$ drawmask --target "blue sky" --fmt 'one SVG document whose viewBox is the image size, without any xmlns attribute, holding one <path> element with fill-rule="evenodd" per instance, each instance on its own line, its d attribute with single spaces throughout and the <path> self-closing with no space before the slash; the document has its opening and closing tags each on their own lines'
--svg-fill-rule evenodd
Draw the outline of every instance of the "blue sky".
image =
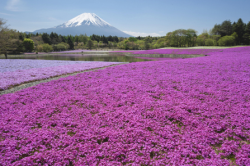
<svg viewBox="0 0 250 166">
<path fill-rule="evenodd" d="M 225 20 L 237 21 L 241 17 L 245 23 L 250 22 L 250 12 L 249 8 L 250 4 L 250 0 L 179 0 L 0 0 L 0 17 L 6 20 L 9 27 L 21 31 L 32 31 L 43 28 L 50 28 L 63 23 L 73 18 L 82 13 L 94 13 L 116 28 L 136 36 L 144 36 L 148 35 L 155 36 L 165 36 L 166 33 L 177 29 L 187 29 L 192 28 L 201 33 L 205 30 L 213 29 L 214 24 L 219 24 Z"/>
</svg>

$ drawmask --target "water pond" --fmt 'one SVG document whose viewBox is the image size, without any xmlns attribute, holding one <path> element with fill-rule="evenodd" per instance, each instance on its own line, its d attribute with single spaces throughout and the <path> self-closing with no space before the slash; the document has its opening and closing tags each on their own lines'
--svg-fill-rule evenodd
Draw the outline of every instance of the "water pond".
<svg viewBox="0 0 250 166">
<path fill-rule="evenodd" d="M 96 61 L 115 62 L 135 62 L 148 61 L 152 61 L 152 59 L 132 57 L 133 56 L 119 55 L 100 54 L 58 54 L 33 54 L 27 55 L 21 54 L 23 55 L 8 55 L 8 59 L 31 59 L 50 60 L 60 60 L 79 61 Z M 4 55 L 0 55 L 0 59 L 5 59 L 5 57 Z"/>
</svg>

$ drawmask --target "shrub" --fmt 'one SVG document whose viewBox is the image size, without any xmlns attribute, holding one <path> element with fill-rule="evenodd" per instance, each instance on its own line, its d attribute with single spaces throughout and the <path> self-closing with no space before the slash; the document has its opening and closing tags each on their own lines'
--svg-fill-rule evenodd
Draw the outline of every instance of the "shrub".
<svg viewBox="0 0 250 166">
<path fill-rule="evenodd" d="M 67 50 L 69 47 L 70 46 L 66 43 L 62 43 L 64 42 L 60 43 L 56 45 L 53 46 L 53 49 L 56 50 Z"/>
<path fill-rule="evenodd" d="M 218 40 L 219 47 L 220 46 L 233 46 L 235 43 L 235 37 L 231 36 L 225 36 L 221 38 Z"/>
<path fill-rule="evenodd" d="M 44 44 L 42 45 L 44 53 L 45 52 L 49 52 L 53 50 L 52 46 L 46 43 L 47 44 Z"/>
<path fill-rule="evenodd" d="M 32 51 L 34 48 L 34 44 L 33 40 L 29 39 L 30 38 L 25 38 L 23 42 L 24 48 L 25 46 L 25 51 Z"/>
<path fill-rule="evenodd" d="M 42 52 L 43 50 L 43 45 L 38 45 L 36 48 L 36 49 L 38 52 Z"/>
<path fill-rule="evenodd" d="M 215 46 L 216 45 L 216 41 L 213 39 L 206 39 L 205 41 L 205 45 L 208 46 Z"/>
</svg>

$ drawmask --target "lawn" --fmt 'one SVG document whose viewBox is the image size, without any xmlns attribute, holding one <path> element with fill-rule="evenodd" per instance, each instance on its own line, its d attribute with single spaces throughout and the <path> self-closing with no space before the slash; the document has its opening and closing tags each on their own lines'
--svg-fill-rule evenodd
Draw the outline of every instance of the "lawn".
<svg viewBox="0 0 250 166">
<path fill-rule="evenodd" d="M 189 59 L 177 59 L 131 63 L 107 68 L 99 71 L 83 73 L 42 84 L 11 94 L 0 95 L 0 156 L 0 164 L 5 165 L 148 165 L 211 165 L 222 166 L 235 164 L 240 165 L 249 165 L 250 161 L 250 75 L 250 47 L 240 47 L 214 51 L 206 51 L 207 56 Z"/>
</svg>

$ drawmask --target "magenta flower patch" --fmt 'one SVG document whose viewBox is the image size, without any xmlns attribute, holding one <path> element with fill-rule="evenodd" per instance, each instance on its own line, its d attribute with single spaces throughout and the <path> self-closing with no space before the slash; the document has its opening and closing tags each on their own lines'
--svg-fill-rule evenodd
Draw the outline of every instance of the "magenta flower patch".
<svg viewBox="0 0 250 166">
<path fill-rule="evenodd" d="M 214 52 L 222 52 L 226 49 L 154 49 L 152 50 L 144 50 L 130 51 L 132 50 L 126 51 L 112 51 L 115 52 L 120 52 L 136 54 L 185 54 L 189 55 L 196 54 L 194 55 L 206 54 Z"/>
<path fill-rule="evenodd" d="M 11 94 L 0 95 L 0 164 L 5 165 L 198 165 L 202 166 L 207 165 L 226 166 L 233 165 L 249 165 L 250 161 L 250 83 L 250 47 L 241 47 L 206 53 L 211 56 L 188 59 L 181 59 L 157 61 L 139 62 L 116 66 L 97 71 L 83 73 L 42 84 Z"/>
</svg>

